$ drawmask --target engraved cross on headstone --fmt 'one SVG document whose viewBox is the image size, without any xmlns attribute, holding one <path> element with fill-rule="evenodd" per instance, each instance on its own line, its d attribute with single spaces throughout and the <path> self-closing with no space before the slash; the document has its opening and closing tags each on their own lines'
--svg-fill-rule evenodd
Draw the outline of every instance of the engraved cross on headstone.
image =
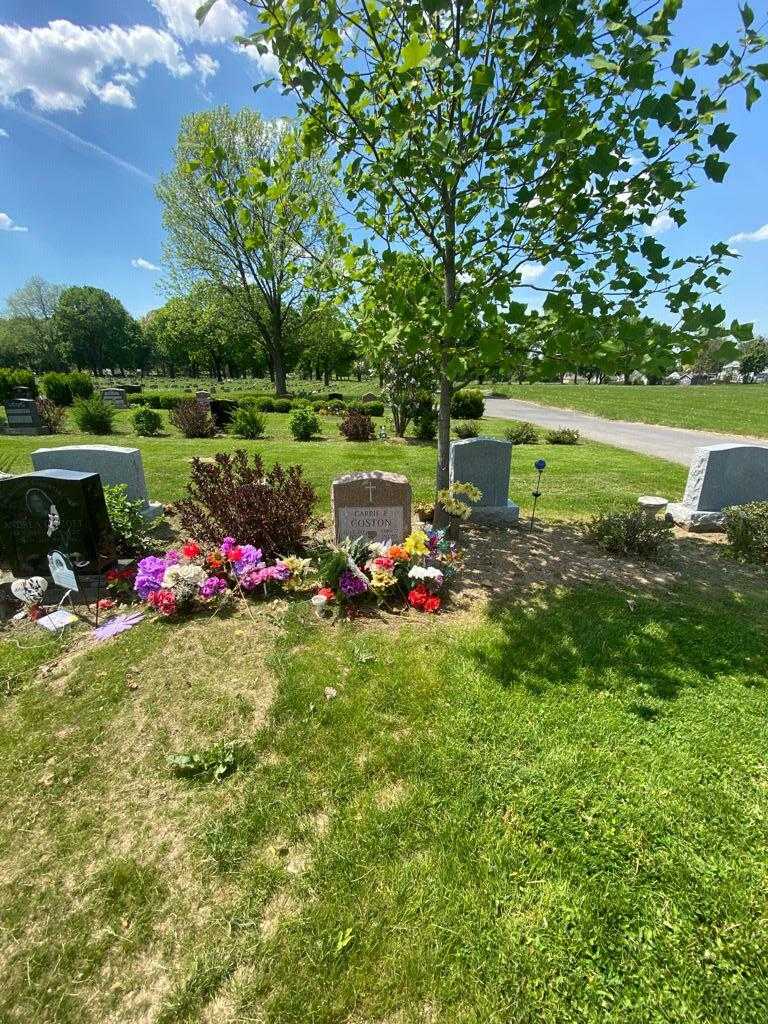
<svg viewBox="0 0 768 1024">
<path fill-rule="evenodd" d="M 374 495 L 374 481 L 369 479 L 368 483 L 369 499 L 373 505 Z"/>
</svg>

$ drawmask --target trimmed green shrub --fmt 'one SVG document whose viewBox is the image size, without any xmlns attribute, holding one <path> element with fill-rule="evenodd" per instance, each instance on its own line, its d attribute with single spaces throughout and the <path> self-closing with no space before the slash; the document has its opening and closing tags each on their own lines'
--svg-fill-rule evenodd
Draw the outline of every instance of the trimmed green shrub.
<svg viewBox="0 0 768 1024">
<path fill-rule="evenodd" d="M 163 425 L 162 417 L 159 412 L 147 407 L 139 407 L 132 413 L 132 422 L 135 432 L 142 436 L 155 436 L 161 429 Z"/>
<path fill-rule="evenodd" d="M 91 397 L 94 393 L 94 385 L 92 377 L 87 372 L 79 371 L 74 371 L 68 375 L 69 387 L 74 400 L 79 398 L 86 399 Z"/>
<path fill-rule="evenodd" d="M 116 542 L 118 555 L 130 557 L 146 551 L 148 545 L 150 526 L 143 513 L 144 504 L 140 499 L 132 500 L 128 498 L 126 484 L 111 485 L 104 486 L 104 495 L 113 535 Z"/>
<path fill-rule="evenodd" d="M 161 409 L 169 411 L 173 409 L 181 402 L 189 399 L 189 395 L 182 392 L 154 392 L 149 391 L 141 393 L 126 395 L 129 404 L 144 405 L 154 409 Z"/>
<path fill-rule="evenodd" d="M 505 439 L 511 442 L 515 445 L 538 444 L 539 440 L 539 435 L 535 426 L 529 422 L 521 421 L 505 429 L 504 434 Z"/>
<path fill-rule="evenodd" d="M 76 424 L 81 432 L 97 434 L 112 434 L 113 424 L 117 411 L 113 406 L 107 403 L 99 395 L 95 395 L 87 399 L 80 399 L 74 404 L 73 415 Z"/>
<path fill-rule="evenodd" d="M 240 407 L 235 413 L 230 426 L 231 433 L 246 439 L 256 439 L 264 435 L 266 424 L 266 417 L 255 405 L 249 404 Z"/>
<path fill-rule="evenodd" d="M 435 441 L 437 434 L 437 428 L 438 418 L 437 411 L 430 406 L 426 407 L 422 407 L 414 419 L 414 435 L 418 441 Z"/>
<path fill-rule="evenodd" d="M 277 398 L 273 400 L 274 411 L 277 413 L 289 413 L 294 406 L 294 404 L 289 398 Z"/>
<path fill-rule="evenodd" d="M 71 406 L 73 402 L 73 393 L 71 387 L 69 374 L 50 372 L 43 375 L 42 380 L 42 385 L 44 394 L 50 401 L 59 406 Z"/>
<path fill-rule="evenodd" d="M 343 394 L 336 392 L 330 392 L 327 396 L 329 400 L 343 400 L 344 398 Z"/>
<path fill-rule="evenodd" d="M 456 418 L 467 419 L 480 419 L 484 414 L 484 397 L 482 392 L 478 389 L 464 389 L 456 392 L 451 401 L 451 416 Z"/>
<path fill-rule="evenodd" d="M 768 565 L 768 501 L 764 502 L 753 502 L 740 506 L 727 507 L 724 511 L 725 528 L 731 554 L 740 560 Z"/>
<path fill-rule="evenodd" d="M 673 535 L 672 524 L 663 519 L 651 518 L 644 509 L 637 508 L 628 509 L 599 514 L 586 524 L 584 531 L 586 540 L 607 553 L 624 557 L 633 556 L 656 562 L 664 562 L 669 559 Z"/>
<path fill-rule="evenodd" d="M 350 409 L 347 412 L 339 427 L 341 433 L 347 440 L 354 441 L 369 441 L 373 439 L 374 435 L 374 426 L 371 417 L 367 414 Z"/>
<path fill-rule="evenodd" d="M 25 387 L 30 389 L 31 397 L 37 397 L 38 393 L 37 383 L 34 374 L 30 371 L 20 369 L 0 368 L 0 405 L 13 397 L 15 388 Z"/>
<path fill-rule="evenodd" d="M 370 416 L 383 416 L 385 409 L 384 403 L 379 401 L 374 401 L 370 402 L 350 402 L 347 406 L 348 409 L 354 411 Z"/>
<path fill-rule="evenodd" d="M 475 423 L 467 422 L 455 424 L 454 431 L 455 436 L 460 439 L 467 439 L 477 437 L 479 433 L 479 428 Z"/>
<path fill-rule="evenodd" d="M 215 431 L 215 425 L 212 417 L 208 410 L 193 398 L 181 401 L 170 413 L 170 422 L 187 438 L 202 438 L 214 436 Z"/>
<path fill-rule="evenodd" d="M 580 435 L 579 430 L 574 428 L 561 427 L 547 431 L 545 438 L 547 443 L 553 445 L 575 445 L 579 443 Z"/>
<path fill-rule="evenodd" d="M 316 414 L 308 407 L 294 410 L 290 417 L 289 424 L 292 435 L 296 440 L 305 441 L 309 440 L 320 431 L 320 424 Z"/>
</svg>

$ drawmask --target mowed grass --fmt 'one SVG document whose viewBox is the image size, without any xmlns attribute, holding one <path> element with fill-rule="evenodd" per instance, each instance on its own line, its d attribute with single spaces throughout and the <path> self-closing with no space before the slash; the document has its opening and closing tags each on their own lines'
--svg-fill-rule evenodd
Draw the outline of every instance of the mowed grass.
<svg viewBox="0 0 768 1024">
<path fill-rule="evenodd" d="M 651 1024 L 745 1024 L 768 1016 L 766 684 L 766 593 L 700 592 L 685 585 L 656 596 L 597 587 L 547 588 L 463 620 L 420 619 L 385 629 L 319 624 L 302 604 L 257 607 L 253 620 L 241 616 L 182 624 L 150 623 L 45 675 L 53 641 L 24 633 L 0 643 L 0 673 L 12 666 L 14 685 L 0 706 L 0 765 L 4 781 L 0 890 L 0 1020 L 11 1022 L 343 1024 Z M 164 762 L 168 753 L 210 748 L 235 743 L 239 768 L 221 784 L 177 780 Z"/>
<path fill-rule="evenodd" d="M 768 385 L 755 385 L 651 386 L 531 384 L 518 385 L 491 385 L 492 392 L 507 397 L 584 412 L 608 418 L 735 434 L 768 439 Z"/>
<path fill-rule="evenodd" d="M 118 414 L 115 433 L 107 437 L 70 433 L 46 437 L 0 437 L 0 458 L 13 457 L 15 473 L 31 468 L 30 453 L 39 447 L 72 444 L 107 444 L 135 446 L 141 449 L 149 495 L 157 501 L 172 502 L 183 496 L 193 456 L 208 458 L 219 452 L 240 448 L 259 452 L 266 463 L 301 464 L 318 493 L 318 514 L 327 514 L 330 507 L 330 484 L 335 477 L 347 472 L 373 469 L 402 473 L 411 481 L 416 502 L 434 499 L 436 445 L 395 439 L 362 443 L 347 442 L 338 432 L 339 418 L 321 417 L 322 434 L 311 442 L 294 442 L 288 427 L 289 415 L 267 414 L 266 438 L 249 442 L 231 437 L 187 440 L 168 424 L 165 412 L 166 436 L 145 439 L 133 433 L 128 412 Z M 541 511 L 549 517 L 582 518 L 593 513 L 596 508 L 635 501 L 639 494 L 657 493 L 673 497 L 682 496 L 687 474 L 683 466 L 586 441 L 574 447 L 545 445 L 521 446 L 513 451 L 510 496 L 528 513 L 535 479 L 534 462 L 543 457 L 548 463 L 542 486 Z M 510 422 L 486 418 L 478 424 L 482 434 L 501 437 Z M 376 420 L 377 430 L 384 420 Z"/>
</svg>

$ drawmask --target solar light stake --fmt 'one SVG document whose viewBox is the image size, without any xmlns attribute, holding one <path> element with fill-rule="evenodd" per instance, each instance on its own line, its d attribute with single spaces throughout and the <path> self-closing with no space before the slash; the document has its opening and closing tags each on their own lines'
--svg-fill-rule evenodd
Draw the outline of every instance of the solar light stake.
<svg viewBox="0 0 768 1024">
<path fill-rule="evenodd" d="M 538 474 L 534 490 L 531 492 L 534 500 L 533 505 L 529 528 L 530 533 L 533 529 L 536 510 L 538 500 L 541 496 L 540 486 L 542 474 L 546 467 L 546 460 L 540 459 L 533 464 Z"/>
</svg>

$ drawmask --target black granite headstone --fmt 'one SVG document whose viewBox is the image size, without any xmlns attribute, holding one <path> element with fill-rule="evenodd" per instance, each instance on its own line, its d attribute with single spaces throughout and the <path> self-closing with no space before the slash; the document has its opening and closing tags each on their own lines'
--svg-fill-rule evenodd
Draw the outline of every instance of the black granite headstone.
<svg viewBox="0 0 768 1024">
<path fill-rule="evenodd" d="M 8 427 L 13 429 L 26 428 L 40 428 L 42 425 L 36 402 L 32 399 L 20 398 L 6 400 L 4 407 Z"/>
<path fill-rule="evenodd" d="M 64 552 L 81 572 L 99 572 L 115 561 L 114 542 L 99 474 L 51 469 L 0 480 L 0 565 L 6 565 L 18 575 L 48 574 L 48 554 L 54 551 Z"/>
</svg>

